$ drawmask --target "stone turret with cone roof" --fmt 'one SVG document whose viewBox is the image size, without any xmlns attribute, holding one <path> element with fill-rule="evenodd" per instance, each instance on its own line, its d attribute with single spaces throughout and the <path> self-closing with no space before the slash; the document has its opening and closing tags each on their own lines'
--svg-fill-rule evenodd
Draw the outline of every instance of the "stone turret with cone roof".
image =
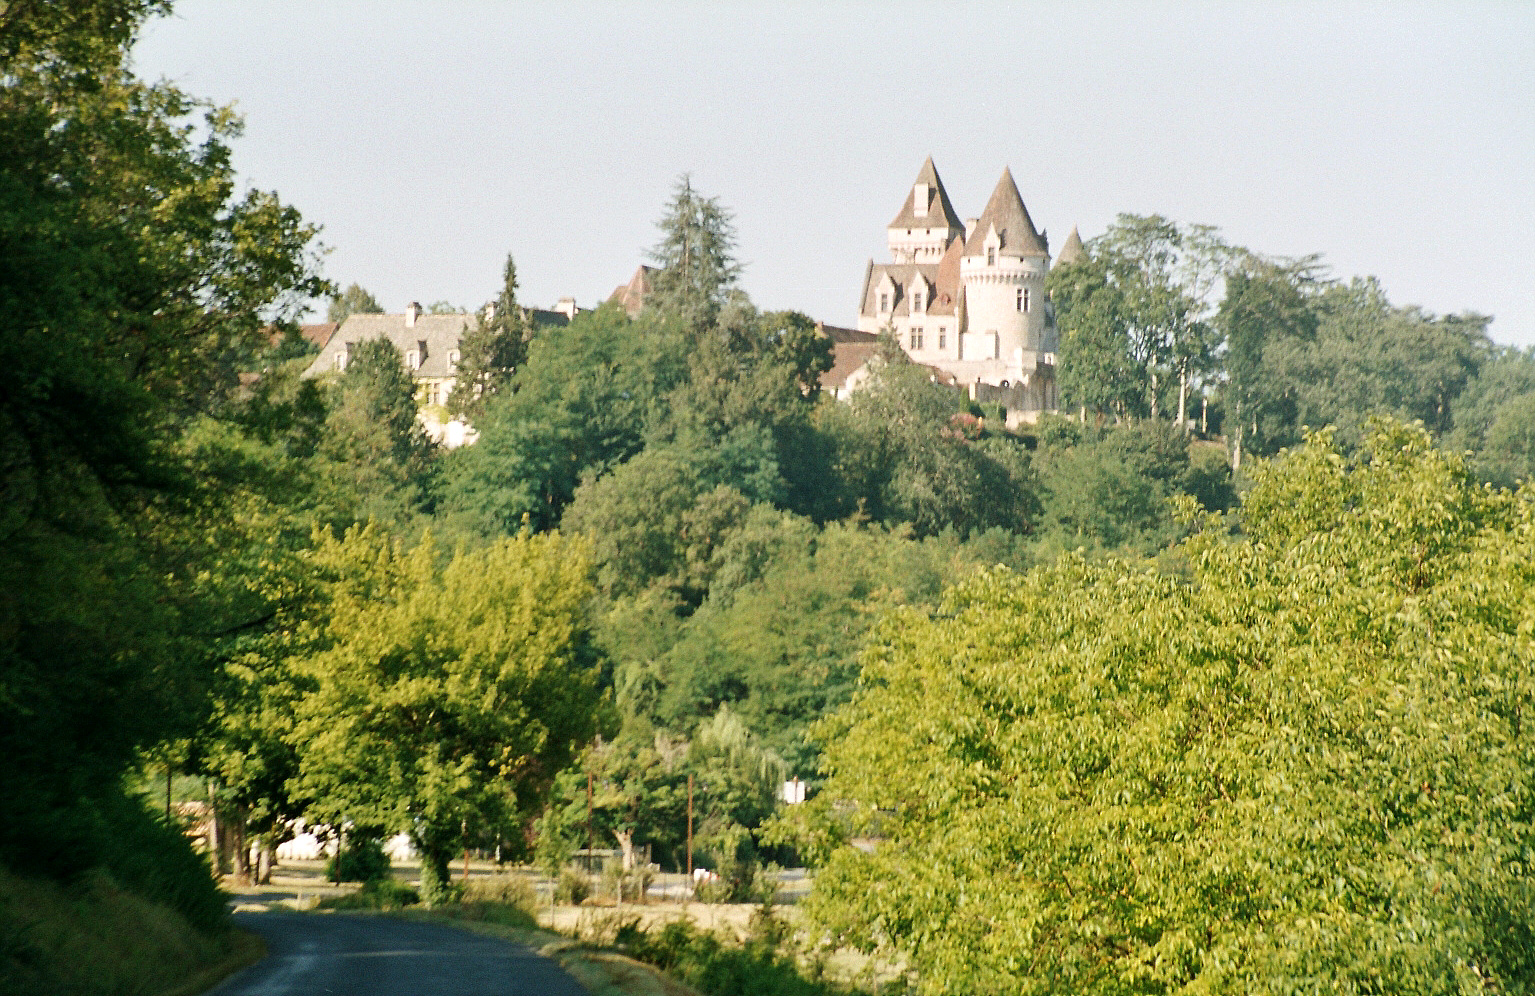
<svg viewBox="0 0 1535 996">
<path fill-rule="evenodd" d="M 893 261 L 900 263 L 937 263 L 953 239 L 964 234 L 964 227 L 953 207 L 930 155 L 923 164 L 900 211 L 887 228 L 888 245 Z"/>
<path fill-rule="evenodd" d="M 1066 266 L 1076 262 L 1085 256 L 1085 248 L 1078 232 L 1078 228 L 1074 226 L 1063 245 L 1055 263 L 1056 267 Z"/>
<path fill-rule="evenodd" d="M 892 262 L 868 264 L 860 304 L 859 330 L 872 333 L 892 328 L 910 358 L 968 386 L 974 399 L 1000 401 L 1007 409 L 1009 426 L 1034 419 L 1042 411 L 1055 411 L 1054 350 L 1055 330 L 1044 295 L 1044 277 L 1049 267 L 1048 242 L 1035 227 L 1009 170 L 1004 171 L 979 219 L 968 229 L 954 209 L 930 156 L 923 164 L 896 217 L 886 229 Z"/>
</svg>

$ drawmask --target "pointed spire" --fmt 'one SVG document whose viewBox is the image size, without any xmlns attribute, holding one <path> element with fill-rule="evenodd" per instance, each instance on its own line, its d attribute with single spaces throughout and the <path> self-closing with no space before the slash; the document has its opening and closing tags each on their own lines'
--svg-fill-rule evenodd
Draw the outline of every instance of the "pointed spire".
<svg viewBox="0 0 1535 996">
<path fill-rule="evenodd" d="M 1009 169 L 1005 169 L 965 247 L 966 256 L 983 254 L 985 234 L 993 225 L 1001 237 L 1003 252 L 1012 256 L 1047 256 L 1048 252 L 1023 203 Z"/>
<path fill-rule="evenodd" d="M 1074 226 L 1062 247 L 1056 262 L 1056 266 L 1063 266 L 1072 264 L 1082 258 L 1085 254 L 1085 249 L 1076 226 Z"/>
<path fill-rule="evenodd" d="M 952 205 L 931 157 L 927 156 L 897 216 L 887 228 L 911 228 L 934 229 L 946 227 L 953 230 L 962 231 L 963 227 Z M 916 203 L 917 194 L 925 188 L 927 192 L 926 214 L 918 214 L 919 207 Z"/>
</svg>

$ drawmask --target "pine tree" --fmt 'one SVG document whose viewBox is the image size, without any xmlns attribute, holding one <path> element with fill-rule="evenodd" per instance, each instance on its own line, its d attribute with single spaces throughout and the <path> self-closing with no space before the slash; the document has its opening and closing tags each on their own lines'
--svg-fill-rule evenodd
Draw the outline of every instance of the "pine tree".
<svg viewBox="0 0 1535 996">
<path fill-rule="evenodd" d="M 681 319 L 694 328 L 709 324 L 714 320 L 742 269 L 734 257 L 736 242 L 732 214 L 714 198 L 702 196 L 693 189 L 688 174 L 679 178 L 673 198 L 658 226 L 663 234 L 661 241 L 648 254 L 658 267 L 646 305 L 660 313 Z"/>
<path fill-rule="evenodd" d="M 509 254 L 504 265 L 503 287 L 498 297 L 475 326 L 466 329 L 461 341 L 456 385 L 446 404 L 451 415 L 472 420 L 480 414 L 487 400 L 503 388 L 526 357 L 529 326 L 517 301 L 517 274 L 513 258 Z"/>
</svg>

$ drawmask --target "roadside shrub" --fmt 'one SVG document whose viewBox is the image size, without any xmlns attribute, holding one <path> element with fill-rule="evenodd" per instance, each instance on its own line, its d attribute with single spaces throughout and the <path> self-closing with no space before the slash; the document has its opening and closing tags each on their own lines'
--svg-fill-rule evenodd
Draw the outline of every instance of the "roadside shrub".
<svg viewBox="0 0 1535 996">
<path fill-rule="evenodd" d="M 842 991 L 825 982 L 805 977 L 792 958 L 780 953 L 775 941 L 753 940 L 738 945 L 722 939 L 719 935 L 701 931 L 689 923 L 678 921 L 667 925 L 658 932 L 644 933 L 632 927 L 619 930 L 616 940 L 619 947 L 637 960 L 651 964 L 709 996 L 828 996 Z"/>
<path fill-rule="evenodd" d="M 591 890 L 589 878 L 584 874 L 566 868 L 561 870 L 555 886 L 555 893 L 557 901 L 578 905 L 587 900 Z"/>
<path fill-rule="evenodd" d="M 318 908 L 332 910 L 365 910 L 392 911 L 419 904 L 420 898 L 419 893 L 404 882 L 390 877 L 367 882 L 356 892 L 346 895 L 324 899 L 318 904 Z"/>
<path fill-rule="evenodd" d="M 507 906 L 522 910 L 531 916 L 535 915 L 539 905 L 536 891 L 532 883 L 522 875 L 506 874 L 483 879 L 472 879 L 466 888 L 463 899 L 464 903 L 489 903 Z"/>
<path fill-rule="evenodd" d="M 332 856 L 325 866 L 325 875 L 328 880 L 335 881 L 368 883 L 392 878 L 392 865 L 384 849 L 381 834 L 355 832 L 346 838 L 340 854 Z M 339 858 L 340 874 L 338 879 L 336 866 Z"/>
</svg>

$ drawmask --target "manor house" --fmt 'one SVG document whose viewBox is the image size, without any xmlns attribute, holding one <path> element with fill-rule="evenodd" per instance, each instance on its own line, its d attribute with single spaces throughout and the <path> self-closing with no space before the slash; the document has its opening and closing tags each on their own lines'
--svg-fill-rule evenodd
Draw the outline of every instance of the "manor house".
<svg viewBox="0 0 1535 996">
<path fill-rule="evenodd" d="M 1000 402 L 1006 409 L 1008 426 L 1036 420 L 1040 413 L 1058 409 L 1055 369 L 1057 330 L 1043 284 L 1051 263 L 1047 240 L 1035 228 L 1009 171 L 1005 169 L 981 216 L 961 222 L 929 156 L 886 232 L 892 262 L 867 264 L 857 327 L 868 334 L 892 330 L 911 359 L 953 376 L 976 400 Z M 1068 249 L 1081 247 L 1074 230 Z"/>
</svg>

